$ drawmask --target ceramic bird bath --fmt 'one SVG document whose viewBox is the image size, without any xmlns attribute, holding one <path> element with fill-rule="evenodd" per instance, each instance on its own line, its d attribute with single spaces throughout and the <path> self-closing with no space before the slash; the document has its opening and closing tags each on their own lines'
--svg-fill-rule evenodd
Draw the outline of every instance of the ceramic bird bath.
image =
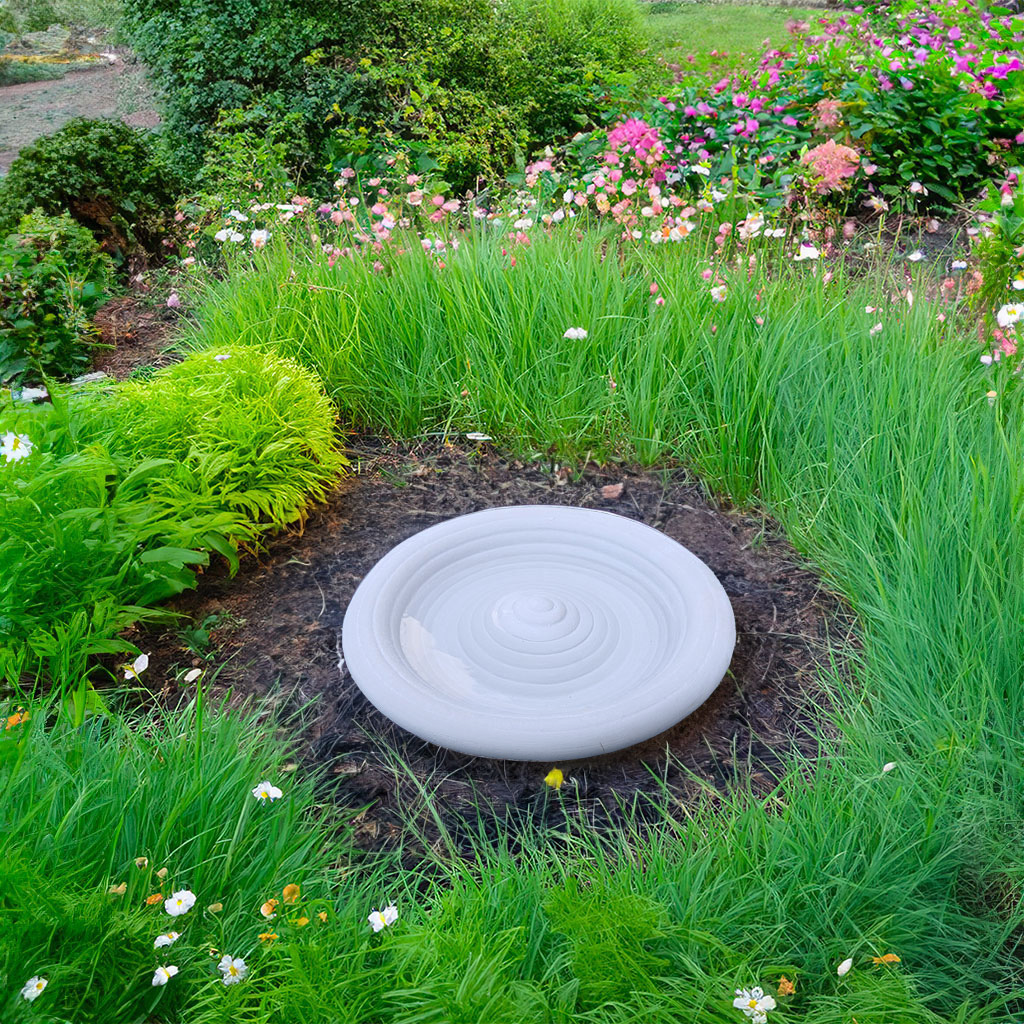
<svg viewBox="0 0 1024 1024">
<path fill-rule="evenodd" d="M 414 735 L 462 753 L 495 758 L 547 761 L 589 757 L 627 747 L 664 731 L 701 705 L 719 684 L 729 665 L 735 643 L 735 624 L 730 601 L 712 571 L 689 550 L 651 527 L 605 511 L 561 506 L 524 506 L 490 509 L 444 521 L 400 543 L 372 568 L 355 592 L 345 616 L 342 635 L 343 656 L 355 683 L 381 712 Z"/>
</svg>

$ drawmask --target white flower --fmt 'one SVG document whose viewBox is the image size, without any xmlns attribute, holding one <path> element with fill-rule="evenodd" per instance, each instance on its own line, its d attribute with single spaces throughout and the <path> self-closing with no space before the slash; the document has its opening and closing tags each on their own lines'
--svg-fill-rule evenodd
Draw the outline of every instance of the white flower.
<svg viewBox="0 0 1024 1024">
<path fill-rule="evenodd" d="M 725 300 L 727 292 L 727 285 L 720 285 L 711 288 L 710 292 L 712 299 L 716 302 L 722 302 Z"/>
<path fill-rule="evenodd" d="M 154 948 L 170 947 L 180 937 L 180 933 L 171 930 L 170 932 L 159 935 L 154 941 Z"/>
<path fill-rule="evenodd" d="M 214 361 L 221 362 L 225 361 L 230 358 L 230 353 L 223 353 L 214 356 Z"/>
<path fill-rule="evenodd" d="M 922 251 L 916 250 L 906 256 L 907 260 L 913 262 L 917 262 L 923 259 L 924 255 Z"/>
<path fill-rule="evenodd" d="M 967 268 L 967 262 L 962 260 L 954 260 L 951 265 L 953 270 L 962 270 Z"/>
<path fill-rule="evenodd" d="M 587 330 L 581 327 L 570 327 L 563 333 L 563 338 L 571 340 L 582 340 L 587 338 L 588 334 Z"/>
<path fill-rule="evenodd" d="M 839 977 L 842 977 L 850 971 L 853 965 L 853 958 L 847 958 L 840 963 L 837 967 L 836 972 Z"/>
<path fill-rule="evenodd" d="M 787 234 L 786 229 L 779 227 L 780 228 L 769 229 L 764 232 L 764 237 L 783 238 Z"/>
<path fill-rule="evenodd" d="M 250 241 L 254 248 L 260 249 L 264 247 L 270 235 L 269 231 L 265 229 L 253 230 L 250 236 Z"/>
<path fill-rule="evenodd" d="M 817 260 L 820 254 L 818 249 L 814 246 L 806 243 L 800 243 L 799 252 L 794 258 L 795 261 L 812 260 Z"/>
<path fill-rule="evenodd" d="M 192 668 L 184 677 L 184 683 L 192 683 L 201 675 L 203 670 L 199 668 Z"/>
<path fill-rule="evenodd" d="M 571 190 L 566 190 L 563 194 L 562 201 L 566 204 L 573 202 L 574 196 L 574 192 Z"/>
<path fill-rule="evenodd" d="M 919 182 L 915 180 L 910 183 L 909 188 L 909 192 L 916 194 L 927 195 L 929 190 Z"/>
<path fill-rule="evenodd" d="M 770 995 L 765 994 L 762 988 L 756 987 L 749 990 L 736 990 L 736 997 L 733 1002 L 734 1007 L 741 1010 L 744 1014 L 751 1018 L 754 1024 L 763 1024 L 767 1019 L 767 1012 L 776 1007 L 775 999 Z"/>
<path fill-rule="evenodd" d="M 745 240 L 756 237 L 763 227 L 765 222 L 763 214 L 758 213 L 748 217 L 740 224 L 738 233 L 741 240 Z"/>
<path fill-rule="evenodd" d="M 34 402 L 48 397 L 48 391 L 44 388 L 22 388 L 17 396 L 17 400 L 25 402 Z"/>
<path fill-rule="evenodd" d="M 226 242 L 232 233 L 229 229 L 225 228 L 215 233 L 214 237 L 217 242 Z"/>
<path fill-rule="evenodd" d="M 882 770 L 883 774 L 890 772 L 897 766 L 895 762 L 888 762 L 882 766 Z"/>
<path fill-rule="evenodd" d="M 239 958 L 233 958 L 229 955 L 224 955 L 218 965 L 218 969 L 222 972 L 222 980 L 225 985 L 230 985 L 239 983 L 247 976 L 248 969 L 243 959 Z"/>
<path fill-rule="evenodd" d="M 34 1001 L 42 992 L 48 984 L 48 979 L 38 976 L 34 976 L 24 985 L 21 991 L 22 998 L 28 1001 Z"/>
<path fill-rule="evenodd" d="M 693 173 L 706 177 L 710 175 L 710 168 L 701 164 L 695 164 L 688 169 Z"/>
<path fill-rule="evenodd" d="M 397 920 L 398 914 L 397 909 L 395 905 L 389 905 L 382 911 L 374 910 L 368 916 L 368 921 L 372 929 L 375 933 L 391 925 Z"/>
<path fill-rule="evenodd" d="M 465 435 L 467 439 L 479 442 L 483 442 L 493 440 L 490 436 L 480 432 L 470 432 Z"/>
<path fill-rule="evenodd" d="M 179 967 L 172 965 L 165 966 L 161 966 L 157 968 L 153 976 L 152 981 L 152 986 L 161 986 L 166 985 L 169 980 L 178 973 Z"/>
<path fill-rule="evenodd" d="M 0 440 L 0 452 L 5 458 L 7 463 L 15 462 L 28 457 L 34 446 L 32 440 L 26 435 L 7 431 Z"/>
<path fill-rule="evenodd" d="M 225 216 L 229 219 L 233 219 L 239 222 L 248 222 L 248 216 L 235 209 L 233 209 Z"/>
<path fill-rule="evenodd" d="M 175 892 L 168 898 L 164 902 L 165 911 L 171 916 L 179 916 L 186 913 L 192 908 L 196 901 L 196 895 L 188 890 L 180 890 Z"/>
<path fill-rule="evenodd" d="M 872 336 L 880 332 L 883 328 L 883 323 L 879 322 L 869 329 L 869 336 Z"/>
<path fill-rule="evenodd" d="M 1006 327 L 1018 322 L 1024 314 L 1024 306 L 1017 304 L 1005 304 L 997 311 L 996 318 L 1000 327 Z"/>
<path fill-rule="evenodd" d="M 1024 290 L 1024 273 L 1018 275 L 1011 281 L 1011 287 L 1015 290 L 1020 291 Z M 22 391 L 22 398 L 24 399 L 27 391 Z"/>
<path fill-rule="evenodd" d="M 534 222 L 531 218 L 519 218 L 513 224 L 513 226 L 516 230 L 525 231 L 532 227 Z"/>
<path fill-rule="evenodd" d="M 721 202 L 728 198 L 728 194 L 713 188 L 711 194 L 712 200 L 716 203 Z"/>
<path fill-rule="evenodd" d="M 253 796 L 262 802 L 271 802 L 283 796 L 282 790 L 277 787 L 272 785 L 269 781 L 263 781 L 256 787 L 252 791 Z"/>
<path fill-rule="evenodd" d="M 144 671 L 148 668 L 149 662 L 149 658 L 148 654 L 140 654 L 131 664 L 123 666 L 125 680 L 132 679 L 140 680 L 140 673 Z"/>
</svg>

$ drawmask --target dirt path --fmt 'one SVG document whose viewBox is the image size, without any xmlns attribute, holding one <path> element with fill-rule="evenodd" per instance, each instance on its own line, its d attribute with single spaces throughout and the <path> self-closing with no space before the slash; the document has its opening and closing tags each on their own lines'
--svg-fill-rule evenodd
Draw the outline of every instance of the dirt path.
<svg viewBox="0 0 1024 1024">
<path fill-rule="evenodd" d="M 53 133 L 74 117 L 106 118 L 117 117 L 136 127 L 154 127 L 159 120 L 142 68 L 129 53 L 119 53 L 114 63 L 105 62 L 89 69 L 69 72 L 61 79 L 17 84 L 0 87 L 0 174 L 5 173 L 21 149 L 39 137 Z"/>
</svg>

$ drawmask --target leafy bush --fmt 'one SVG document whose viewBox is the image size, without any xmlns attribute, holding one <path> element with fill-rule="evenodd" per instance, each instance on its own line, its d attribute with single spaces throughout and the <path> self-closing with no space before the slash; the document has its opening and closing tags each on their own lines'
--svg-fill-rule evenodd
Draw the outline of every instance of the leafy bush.
<svg viewBox="0 0 1024 1024">
<path fill-rule="evenodd" d="M 53 405 L 17 406 L 0 411 L 0 429 L 27 439 L 27 455 L 0 467 L 0 490 L 5 510 L 0 536 L 0 653 L 27 650 L 26 663 L 7 662 L 19 673 L 41 663 L 52 680 L 84 678 L 90 655 L 127 649 L 113 635 L 145 613 L 144 609 L 195 584 L 195 567 L 208 563 L 210 551 L 224 556 L 235 570 L 238 544 L 253 544 L 263 532 L 299 518 L 310 500 L 324 496 L 345 461 L 333 443 L 334 412 L 314 376 L 286 359 L 233 347 L 222 362 L 211 354 L 197 355 L 147 381 L 56 396 Z"/>
<path fill-rule="evenodd" d="M 66 212 L 95 233 L 107 249 L 125 252 L 134 241 L 152 251 L 158 241 L 161 213 L 173 204 L 178 191 L 178 183 L 156 151 L 151 137 L 118 121 L 74 118 L 55 134 L 41 138 L 21 151 L 0 183 L 0 232 L 13 230 L 22 216 L 37 207 L 51 216 Z"/>
<path fill-rule="evenodd" d="M 208 0 L 128 0 L 126 22 L 140 56 L 152 68 L 164 98 L 169 142 L 183 166 L 197 165 L 221 110 L 254 129 L 271 126 L 287 112 L 300 113 L 305 130 L 304 163 L 310 154 L 338 165 L 406 143 L 421 161 L 420 170 L 439 168 L 452 184 L 462 187 L 502 169 L 530 144 L 576 130 L 595 117 L 607 89 L 650 75 L 655 64 L 640 52 L 646 43 L 640 12 L 630 0 L 391 0 L 380 3 L 354 0 L 337 10 L 307 0 L 295 5 L 276 0 L 240 0 L 228 6 Z"/>
<path fill-rule="evenodd" d="M 92 330 L 88 318 L 105 297 L 111 261 L 101 253 L 91 233 L 68 216 L 48 217 L 38 210 L 22 218 L 17 232 L 0 243 L 0 381 L 40 380 L 41 375 L 72 375 L 88 365 Z"/>
</svg>

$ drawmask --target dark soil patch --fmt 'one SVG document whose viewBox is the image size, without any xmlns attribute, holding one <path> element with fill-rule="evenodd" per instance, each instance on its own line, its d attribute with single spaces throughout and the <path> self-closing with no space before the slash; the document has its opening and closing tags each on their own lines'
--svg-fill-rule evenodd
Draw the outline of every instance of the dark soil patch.
<svg viewBox="0 0 1024 1024">
<path fill-rule="evenodd" d="M 94 323 L 99 332 L 98 346 L 93 361 L 93 367 L 118 379 L 123 379 L 142 367 L 160 367 L 176 361 L 178 357 L 167 353 L 165 349 L 171 344 L 173 332 L 180 317 L 171 309 L 142 304 L 136 295 L 128 295 L 110 300 L 94 316 Z"/>
<path fill-rule="evenodd" d="M 837 599 L 804 567 L 771 523 L 714 506 L 682 471 L 651 473 L 590 465 L 575 474 L 566 467 L 511 461 L 487 449 L 465 452 L 448 447 L 410 449 L 367 444 L 355 452 L 359 469 L 329 504 L 315 509 L 301 533 L 279 537 L 234 580 L 214 569 L 174 606 L 197 626 L 205 624 L 217 663 L 224 662 L 214 689 L 233 691 L 233 700 L 261 696 L 287 712 L 311 703 L 300 738 L 303 757 L 338 775 L 337 798 L 352 809 L 370 805 L 357 819 L 357 838 L 365 847 L 388 847 L 400 837 L 404 819 L 419 816 L 430 832 L 419 788 L 436 796 L 435 804 L 450 824 L 476 816 L 476 806 L 490 807 L 499 820 L 511 813 L 542 821 L 562 812 L 542 781 L 550 764 L 487 760 L 440 749 L 394 726 L 372 707 L 339 664 L 341 624 L 349 599 L 363 576 L 387 551 L 411 535 L 446 518 L 497 505 L 564 504 L 605 509 L 652 525 L 691 549 L 713 569 L 729 594 L 736 616 L 738 642 L 729 675 L 700 710 L 664 734 L 628 750 L 560 766 L 566 775 L 564 806 L 583 805 L 596 822 L 616 817 L 616 803 L 659 794 L 661 779 L 686 800 L 748 778 L 757 792 L 767 793 L 783 757 L 794 747 L 816 757 L 821 722 L 810 701 L 824 699 L 815 678 L 829 642 L 850 638 L 850 620 Z M 136 630 L 130 638 L 152 656 L 149 680 L 172 679 L 186 667 L 206 664 L 187 646 L 182 631 Z M 601 487 L 621 482 L 626 486 L 617 500 L 602 497 Z M 180 694 L 171 682 L 163 695 L 174 700 Z M 396 755 L 409 771 L 395 770 Z"/>
</svg>

